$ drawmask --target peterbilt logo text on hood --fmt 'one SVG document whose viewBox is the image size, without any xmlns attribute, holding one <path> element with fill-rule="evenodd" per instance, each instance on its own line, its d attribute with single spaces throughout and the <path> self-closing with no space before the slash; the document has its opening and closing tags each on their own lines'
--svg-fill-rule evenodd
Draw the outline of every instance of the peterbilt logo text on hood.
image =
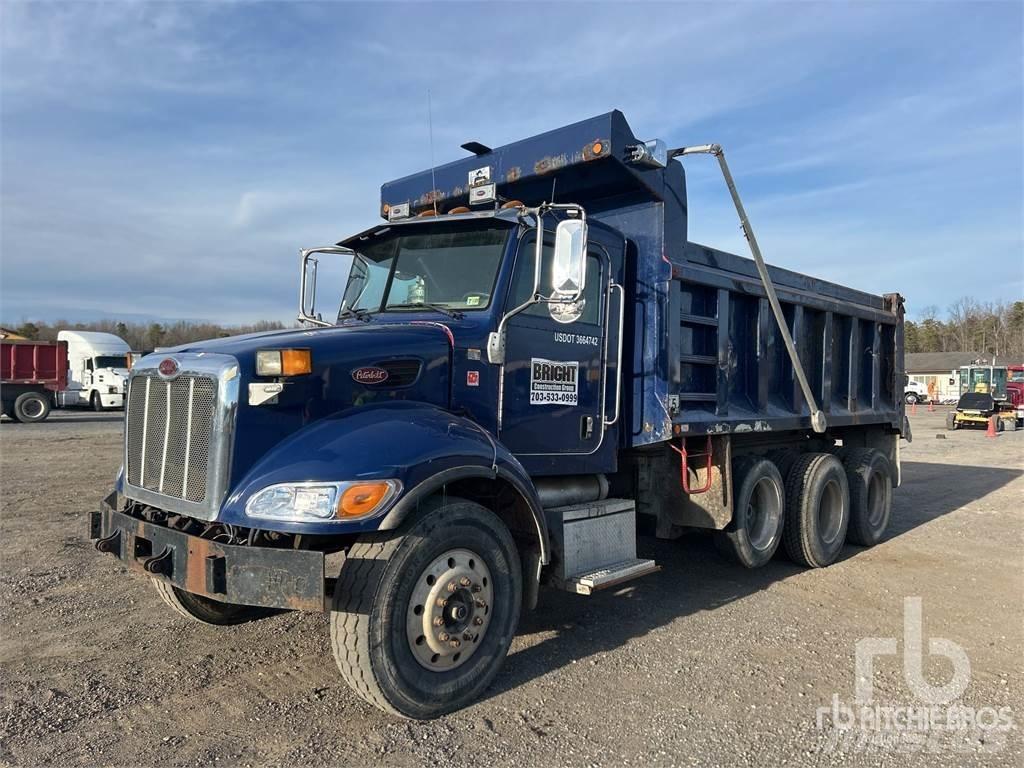
<svg viewBox="0 0 1024 768">
<path fill-rule="evenodd" d="M 384 382 L 388 379 L 389 375 L 388 371 L 383 368 L 372 366 L 354 369 L 351 374 L 354 381 L 363 384 L 380 384 Z"/>
<path fill-rule="evenodd" d="M 176 376 L 179 372 L 179 366 L 176 360 L 172 358 L 166 358 L 158 364 L 158 373 L 165 378 L 170 378 Z"/>
</svg>

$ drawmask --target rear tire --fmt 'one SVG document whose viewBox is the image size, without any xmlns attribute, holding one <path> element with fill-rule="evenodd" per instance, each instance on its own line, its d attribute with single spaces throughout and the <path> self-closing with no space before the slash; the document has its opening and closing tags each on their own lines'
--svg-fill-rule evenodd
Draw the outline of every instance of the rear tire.
<svg viewBox="0 0 1024 768">
<path fill-rule="evenodd" d="M 50 411 L 50 404 L 48 398 L 37 392 L 26 392 L 16 398 L 11 416 L 21 423 L 33 423 L 40 422 L 46 419 Z"/>
<path fill-rule="evenodd" d="M 833 563 L 842 550 L 849 524 L 849 489 L 846 473 L 841 462 L 834 455 L 827 453 L 810 453 L 801 456 L 790 472 L 786 490 L 787 510 L 783 539 L 787 553 L 795 562 L 810 567 L 823 567 Z"/>
<path fill-rule="evenodd" d="M 784 487 L 790 471 L 797 460 L 801 455 L 799 451 L 792 449 L 778 449 L 768 452 L 767 457 L 777 468 L 782 478 Z"/>
<path fill-rule="evenodd" d="M 717 534 L 721 542 L 720 549 L 736 561 L 748 568 L 760 567 L 772 558 L 781 541 L 785 515 L 785 486 L 779 469 L 769 459 L 747 458 L 737 461 L 734 467 L 734 488 L 733 520 L 727 528 Z"/>
<path fill-rule="evenodd" d="M 362 536 L 349 550 L 336 584 L 330 621 L 332 647 L 337 665 L 348 685 L 365 701 L 393 715 L 419 719 L 433 718 L 471 704 L 489 686 L 505 659 L 518 622 L 522 597 L 521 563 L 511 533 L 494 513 L 473 501 L 449 497 L 444 503 L 435 498 L 420 517 L 403 527 L 401 532 Z"/>
<path fill-rule="evenodd" d="M 887 529 L 891 515 L 893 493 L 892 484 L 892 472 L 889 460 L 880 452 L 874 449 L 851 449 L 843 461 L 849 487 L 850 505 L 850 519 L 846 540 L 854 544 L 869 547 L 878 543 Z"/>
<path fill-rule="evenodd" d="M 162 579 L 152 578 L 153 585 L 164 602 L 180 615 L 199 623 L 208 625 L 221 626 L 240 624 L 271 615 L 276 612 L 272 609 L 220 602 L 184 591 Z"/>
</svg>

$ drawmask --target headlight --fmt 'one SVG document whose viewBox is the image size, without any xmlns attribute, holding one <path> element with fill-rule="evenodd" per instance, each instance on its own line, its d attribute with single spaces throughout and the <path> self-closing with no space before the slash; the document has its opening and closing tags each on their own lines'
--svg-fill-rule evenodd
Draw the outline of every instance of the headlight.
<svg viewBox="0 0 1024 768">
<path fill-rule="evenodd" d="M 261 350 L 256 352 L 256 372 L 258 376 L 292 376 L 308 374 L 312 372 L 311 357 L 311 351 L 307 349 L 280 349 L 278 350 Z"/>
<path fill-rule="evenodd" d="M 119 392 L 119 388 L 117 386 L 109 385 L 108 386 L 108 394 L 115 394 Z"/>
<path fill-rule="evenodd" d="M 396 480 L 378 480 L 328 483 L 309 482 L 271 485 L 254 494 L 246 504 L 245 513 L 250 517 L 290 522 L 343 521 L 365 517 L 380 511 L 398 495 L 402 484 Z"/>
</svg>

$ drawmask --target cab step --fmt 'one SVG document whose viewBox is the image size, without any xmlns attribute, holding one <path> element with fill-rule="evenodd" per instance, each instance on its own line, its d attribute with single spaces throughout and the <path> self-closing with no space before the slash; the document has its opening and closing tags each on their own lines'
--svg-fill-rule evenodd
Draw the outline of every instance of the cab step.
<svg viewBox="0 0 1024 768">
<path fill-rule="evenodd" d="M 638 558 L 636 552 L 636 513 L 634 500 L 614 498 L 546 509 L 545 513 L 555 552 L 552 580 L 554 586 L 574 593 L 586 595 L 659 570 L 659 566 L 652 560 Z"/>
<path fill-rule="evenodd" d="M 616 586 L 624 582 L 662 570 L 661 566 L 657 565 L 654 560 L 636 558 L 607 566 L 591 573 L 578 575 L 570 580 L 564 587 L 569 591 L 573 591 L 579 594 L 588 595 L 596 591 Z"/>
</svg>

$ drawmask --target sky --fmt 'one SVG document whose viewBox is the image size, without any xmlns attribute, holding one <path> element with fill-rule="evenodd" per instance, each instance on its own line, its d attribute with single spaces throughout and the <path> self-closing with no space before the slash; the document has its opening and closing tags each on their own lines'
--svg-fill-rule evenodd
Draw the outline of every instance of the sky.
<svg viewBox="0 0 1024 768">
<path fill-rule="evenodd" d="M 636 135 L 678 145 L 722 143 L 768 262 L 875 293 L 901 292 L 911 317 L 969 295 L 986 302 L 1024 299 L 1024 4 L 1017 2 L 758 3 L 436 4 L 144 2 L 4 3 L 0 5 L 0 320 L 9 325 L 32 319 L 203 320 L 226 323 L 295 318 L 299 248 L 329 244 L 379 222 L 379 185 L 430 166 L 428 90 L 437 164 L 465 156 L 459 145 L 473 138 L 493 147 L 617 108 L 623 111 Z M 747 255 L 730 200 L 711 159 L 687 158 L 690 240 Z"/>
</svg>

